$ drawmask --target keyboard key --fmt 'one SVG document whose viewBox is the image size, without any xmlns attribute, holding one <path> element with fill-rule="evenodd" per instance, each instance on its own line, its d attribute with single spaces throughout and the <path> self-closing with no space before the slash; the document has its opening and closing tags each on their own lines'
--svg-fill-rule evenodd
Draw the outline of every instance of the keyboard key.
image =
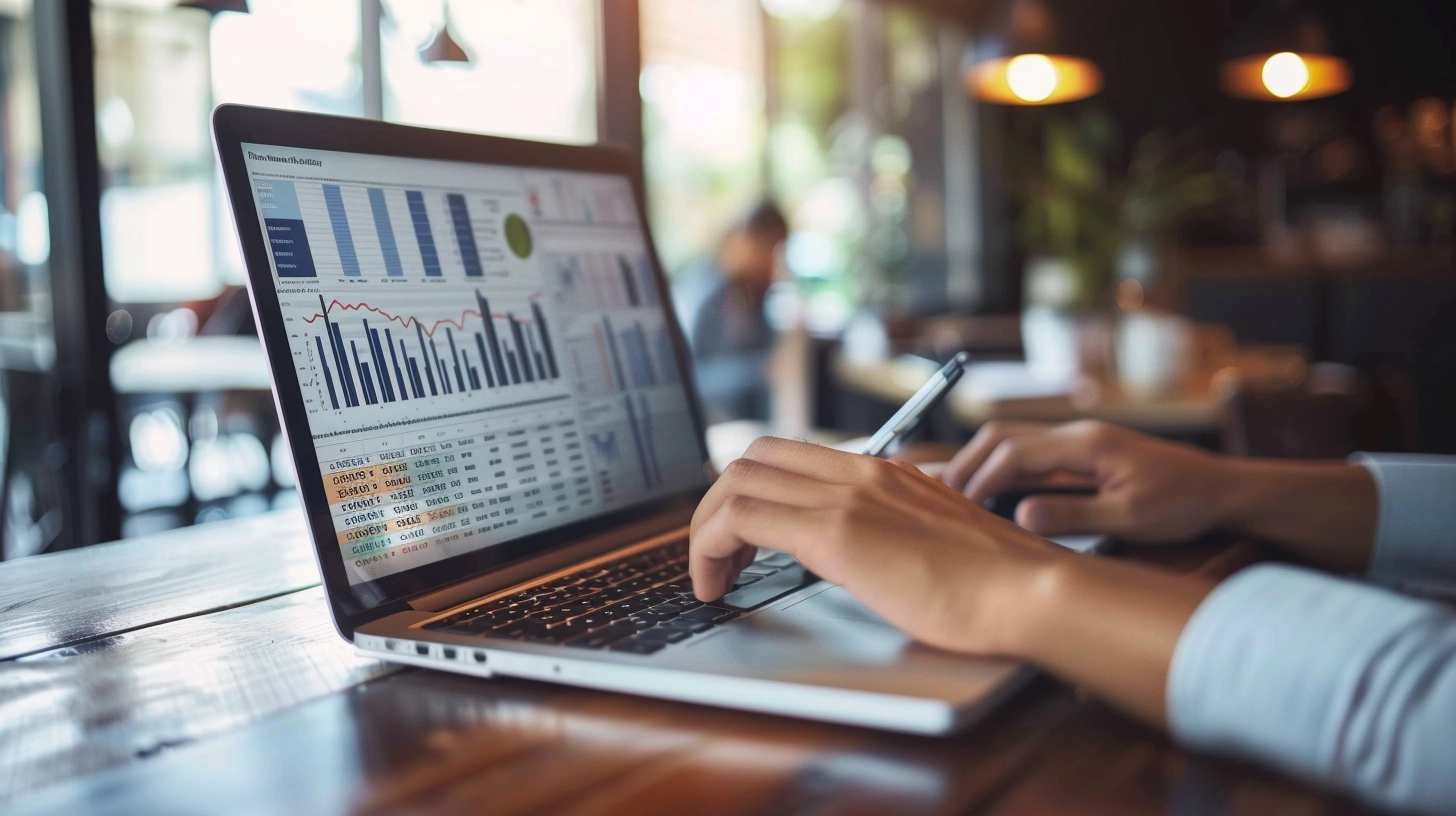
<svg viewBox="0 0 1456 816">
<path fill-rule="evenodd" d="M 636 617 L 648 620 L 659 621 L 669 620 L 675 617 L 683 611 L 682 607 L 675 604 L 661 604 L 637 613 Z"/>
<path fill-rule="evenodd" d="M 617 601 L 634 596 L 639 590 L 634 590 L 629 588 L 617 586 L 614 586 L 603 590 L 593 597 L 602 599 L 603 603 Z"/>
<path fill-rule="evenodd" d="M 732 588 L 736 589 L 747 586 L 761 580 L 761 576 L 745 573 L 739 575 Z"/>
<path fill-rule="evenodd" d="M 747 575 L 752 575 L 761 577 L 773 574 L 781 568 L 756 563 L 742 569 L 742 574 Z"/>
<path fill-rule="evenodd" d="M 657 604 L 652 599 L 637 597 L 630 597 L 611 606 L 612 609 L 617 610 L 620 614 L 629 615 L 649 608 Z"/>
<path fill-rule="evenodd" d="M 644 655 L 651 654 L 661 650 L 667 645 L 666 641 L 654 639 L 643 639 L 634 638 L 614 643 L 607 647 L 610 651 Z"/>
<path fill-rule="evenodd" d="M 713 627 L 712 623 L 704 621 L 700 621 L 688 619 L 680 617 L 662 623 L 655 629 L 679 629 L 694 634 L 704 631 Z"/>
<path fill-rule="evenodd" d="M 625 622 L 620 622 L 566 641 L 565 645 L 582 648 L 595 649 L 603 648 L 617 641 L 633 635 L 637 632 L 637 628 Z"/>
<path fill-rule="evenodd" d="M 546 626 L 538 622 L 522 621 L 499 629 L 492 633 L 493 636 L 511 639 L 523 640 L 529 637 L 545 637 L 548 633 Z"/>
<path fill-rule="evenodd" d="M 639 640 L 658 640 L 668 643 L 677 643 L 690 637 L 694 633 L 683 627 L 657 627 L 645 630 L 636 635 L 634 639 Z"/>
<path fill-rule="evenodd" d="M 681 613 L 675 620 L 687 620 L 711 623 L 717 623 L 729 620 L 738 616 L 737 611 L 709 605 L 705 605 L 698 608 Z"/>
</svg>

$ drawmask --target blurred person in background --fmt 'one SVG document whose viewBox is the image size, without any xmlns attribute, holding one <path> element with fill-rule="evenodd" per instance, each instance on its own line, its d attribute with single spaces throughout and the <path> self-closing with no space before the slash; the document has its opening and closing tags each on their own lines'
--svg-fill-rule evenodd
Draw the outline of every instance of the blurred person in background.
<svg viewBox="0 0 1456 816">
<path fill-rule="evenodd" d="M 767 418 L 769 389 L 766 368 L 776 337 L 763 312 L 766 295 L 776 276 L 779 254 L 790 233 L 787 219 L 775 204 L 765 201 L 756 207 L 724 236 L 713 259 L 687 269 L 674 283 L 674 302 L 693 356 L 696 379 L 709 422 Z"/>
</svg>

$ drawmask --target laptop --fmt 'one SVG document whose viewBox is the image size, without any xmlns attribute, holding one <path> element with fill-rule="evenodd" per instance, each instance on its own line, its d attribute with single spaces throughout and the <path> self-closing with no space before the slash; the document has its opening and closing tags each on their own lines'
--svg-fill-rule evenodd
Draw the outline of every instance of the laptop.
<svg viewBox="0 0 1456 816">
<path fill-rule="evenodd" d="M 213 114 L 216 144 L 245 259 L 252 303 L 333 621 L 341 635 L 370 657 L 483 677 L 501 675 L 919 734 L 947 734 L 976 721 L 1032 673 L 1023 663 L 957 656 L 917 644 L 839 588 L 818 579 L 786 555 L 764 550 L 723 599 L 705 604 L 694 598 L 687 572 L 687 524 L 713 477 L 686 348 L 650 237 L 633 159 L 612 147 L 551 145 L 321 115 L 224 105 Z"/>
</svg>

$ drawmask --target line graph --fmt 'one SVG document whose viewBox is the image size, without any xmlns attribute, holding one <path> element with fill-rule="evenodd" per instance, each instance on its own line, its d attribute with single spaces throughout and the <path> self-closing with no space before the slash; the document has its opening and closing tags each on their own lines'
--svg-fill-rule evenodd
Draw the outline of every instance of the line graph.
<svg viewBox="0 0 1456 816">
<path fill-rule="evenodd" d="M 302 319 L 310 326 L 322 321 L 322 334 L 313 337 L 329 405 L 334 409 L 398 402 L 559 380 L 560 372 L 551 332 L 538 298 L 526 297 L 529 316 L 517 317 L 512 311 L 495 312 L 484 294 L 475 290 L 476 309 L 461 309 L 461 317 L 428 322 L 414 315 L 395 314 L 366 302 L 348 303 L 319 296 L 319 311 Z M 336 319 L 342 312 L 361 315 L 357 326 Z M 383 328 L 371 327 L 366 313 L 385 319 Z M 389 323 L 397 323 L 402 335 L 396 339 Z M 468 328 L 473 317 L 478 329 Z M 445 343 L 436 342 L 442 332 Z"/>
<path fill-rule="evenodd" d="M 324 305 L 321 298 L 321 311 L 302 317 L 303 321 L 310 324 L 327 319 L 327 314 L 334 311 L 352 312 L 367 311 L 376 314 L 389 321 L 398 323 L 404 328 L 410 328 L 419 323 L 427 337 L 433 337 L 441 326 L 448 325 L 462 332 L 466 330 L 466 321 L 472 318 L 479 319 L 483 316 L 479 309 L 463 309 L 460 318 L 443 318 L 426 327 L 423 321 L 413 316 L 395 314 L 365 302 L 345 302 L 338 299 L 333 299 Z M 528 303 L 534 305 L 542 299 L 542 294 L 538 292 L 526 296 Z M 500 320 L 510 319 L 510 314 L 503 312 L 493 312 L 492 318 Z M 527 324 L 535 323 L 534 318 L 515 318 Z M 483 296 L 477 289 L 476 294 L 478 299 Z"/>
</svg>

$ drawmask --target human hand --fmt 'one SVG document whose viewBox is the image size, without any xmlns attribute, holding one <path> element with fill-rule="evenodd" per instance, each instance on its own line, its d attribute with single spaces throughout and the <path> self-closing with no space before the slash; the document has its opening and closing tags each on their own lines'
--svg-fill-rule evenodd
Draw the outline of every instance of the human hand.
<svg viewBox="0 0 1456 816">
<path fill-rule="evenodd" d="M 1086 421 L 1056 426 L 1027 423 L 988 423 L 939 473 L 940 480 L 977 503 L 1004 493 L 1057 485 L 1080 485 L 1097 489 L 1094 495 L 1032 495 L 1019 503 L 1016 522 L 1039 535 L 1112 534 L 1136 543 L 1159 543 L 1188 540 L 1229 522 L 1234 491 L 1230 489 L 1233 467 L 1227 458 L 1102 423 Z"/>
<path fill-rule="evenodd" d="M 840 585 L 887 620 L 920 641 L 942 648 L 984 654 L 1017 654 L 1017 615 L 1027 591 L 1044 569 L 1074 557 L 1031 533 L 992 515 L 951 488 L 908 465 L 781 439 L 763 438 L 729 466 L 700 503 L 691 526 L 690 568 L 696 593 L 703 601 L 721 598 L 760 546 L 787 552 L 824 579 Z"/>
</svg>

